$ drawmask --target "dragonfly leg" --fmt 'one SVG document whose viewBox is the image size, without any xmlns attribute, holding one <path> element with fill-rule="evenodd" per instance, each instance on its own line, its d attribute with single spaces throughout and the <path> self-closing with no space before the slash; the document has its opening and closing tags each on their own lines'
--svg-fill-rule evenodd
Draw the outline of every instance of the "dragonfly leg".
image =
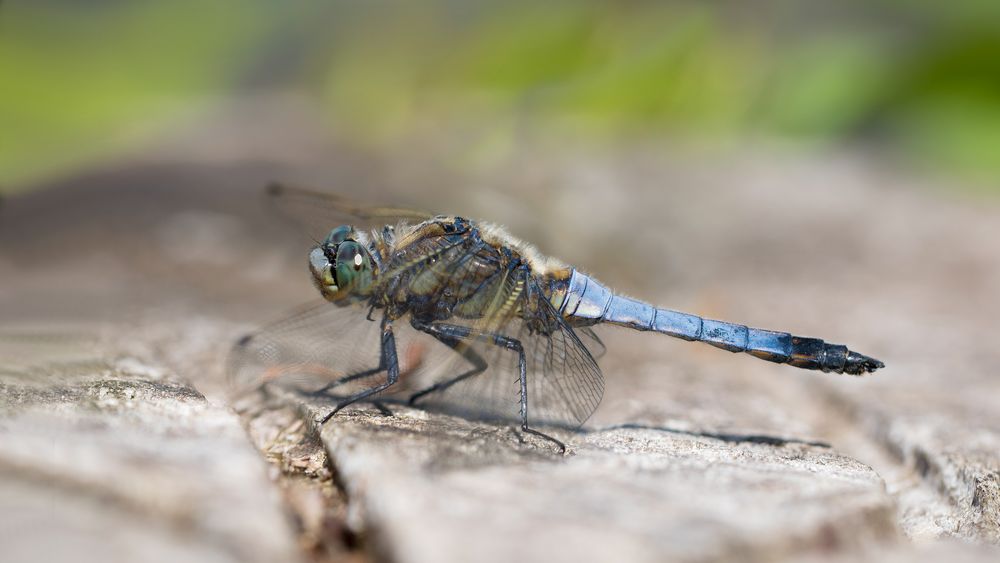
<svg viewBox="0 0 1000 563">
<path fill-rule="evenodd" d="M 399 377 L 399 367 L 394 334 L 392 328 L 391 322 L 384 319 L 382 325 L 381 358 L 380 365 L 384 365 L 387 372 L 387 378 L 385 382 L 355 394 L 343 400 L 329 413 L 320 421 L 320 426 L 328 421 L 338 412 L 349 405 L 381 392 L 396 383 Z"/>
<path fill-rule="evenodd" d="M 380 355 L 380 361 L 377 367 L 352 374 L 342 377 L 308 394 L 312 395 L 324 395 L 331 390 L 343 384 L 377 374 L 386 370 L 381 353 Z"/>
<path fill-rule="evenodd" d="M 390 417 L 395 415 L 383 402 L 378 400 L 373 400 L 372 405 L 384 416 Z"/>
<path fill-rule="evenodd" d="M 476 331 L 468 327 L 441 323 L 415 323 L 415 327 L 428 333 L 454 340 L 469 339 L 487 342 L 518 353 L 520 396 L 520 408 L 521 428 L 523 432 L 534 435 L 552 442 L 557 445 L 563 454 L 566 450 L 566 446 L 560 440 L 529 427 L 528 420 L 528 398 L 527 387 L 526 358 L 521 341 L 512 337 L 497 333 Z M 443 382 L 450 385 L 458 381 L 449 382 Z"/>
<path fill-rule="evenodd" d="M 416 324 L 416 328 L 431 335 L 444 344 L 448 346 L 461 355 L 472 364 L 472 368 L 450 379 L 436 383 L 417 392 L 409 397 L 408 402 L 412 406 L 419 400 L 432 393 L 443 391 L 455 384 L 484 372 L 488 366 L 487 362 L 471 348 L 463 347 L 460 339 L 442 334 L 439 326 L 427 324 Z"/>
</svg>

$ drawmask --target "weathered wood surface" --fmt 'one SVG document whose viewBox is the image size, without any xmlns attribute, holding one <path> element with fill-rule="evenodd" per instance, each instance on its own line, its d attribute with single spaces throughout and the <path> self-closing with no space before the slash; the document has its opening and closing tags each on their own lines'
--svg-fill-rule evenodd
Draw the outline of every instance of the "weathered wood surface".
<svg viewBox="0 0 1000 563">
<path fill-rule="evenodd" d="M 316 137 L 271 138 L 276 123 L 295 131 L 296 114 L 257 110 L 252 124 L 226 120 L 106 170 L 77 175 L 0 207 L 0 561 L 192 560 L 594 561 L 851 560 L 859 559 L 996 561 L 1000 530 L 1000 352 L 992 340 L 1000 310 L 1000 206 L 958 201 L 854 159 L 684 158 L 641 147 L 622 155 L 586 155 L 540 147 L 478 169 L 430 173 L 426 151 L 382 160 L 357 154 Z M 426 202 L 431 209 L 488 217 L 621 290 L 673 308 L 843 342 L 885 360 L 889 367 L 867 380 L 806 373 L 655 335 L 604 332 L 610 353 L 601 361 L 609 387 L 603 405 L 582 434 L 561 434 L 570 444 L 568 456 L 510 430 L 396 406 L 391 417 L 365 406 L 346 411 L 321 430 L 312 422 L 325 405 L 241 405 L 235 414 L 225 395 L 224 358 L 237 335 L 313 296 L 295 238 L 259 208 L 256 189 L 272 178 L 324 181 L 349 193 Z"/>
</svg>

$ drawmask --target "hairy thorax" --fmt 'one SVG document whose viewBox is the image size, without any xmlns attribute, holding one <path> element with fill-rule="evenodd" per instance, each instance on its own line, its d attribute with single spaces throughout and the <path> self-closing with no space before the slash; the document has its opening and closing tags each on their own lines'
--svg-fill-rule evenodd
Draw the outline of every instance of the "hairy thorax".
<svg viewBox="0 0 1000 563">
<path fill-rule="evenodd" d="M 444 320 L 455 317 L 462 319 L 494 319 L 532 316 L 540 306 L 550 306 L 555 299 L 561 302 L 571 270 L 565 264 L 541 254 L 532 246 L 509 234 L 502 228 L 492 224 L 469 221 L 458 217 L 436 217 L 416 225 L 400 225 L 374 242 L 374 246 L 384 252 L 380 284 L 383 289 L 383 302 L 398 315 L 409 312 L 425 321 Z"/>
</svg>

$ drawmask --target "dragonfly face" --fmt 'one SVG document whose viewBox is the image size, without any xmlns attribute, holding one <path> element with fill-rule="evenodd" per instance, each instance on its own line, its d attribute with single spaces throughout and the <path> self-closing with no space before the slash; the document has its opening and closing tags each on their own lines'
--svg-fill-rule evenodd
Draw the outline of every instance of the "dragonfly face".
<svg viewBox="0 0 1000 563">
<path fill-rule="evenodd" d="M 375 273 L 374 262 L 369 252 L 359 240 L 358 232 L 351 226 L 341 226 L 331 231 L 324 241 L 311 251 L 309 261 L 313 281 L 325 299 L 339 305 L 345 305 L 366 298 L 370 293 Z"/>
</svg>

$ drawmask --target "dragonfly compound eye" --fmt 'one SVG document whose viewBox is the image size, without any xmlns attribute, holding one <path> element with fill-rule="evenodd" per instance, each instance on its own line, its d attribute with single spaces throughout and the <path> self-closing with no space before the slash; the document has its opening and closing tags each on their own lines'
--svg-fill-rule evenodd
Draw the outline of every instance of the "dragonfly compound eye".
<svg viewBox="0 0 1000 563">
<path fill-rule="evenodd" d="M 334 270 L 334 274 L 341 289 L 362 292 L 370 285 L 372 276 L 371 259 L 366 249 L 356 241 L 348 240 L 343 242 L 338 246 Z"/>
<path fill-rule="evenodd" d="M 353 238 L 351 236 L 354 230 L 351 226 L 343 225 L 334 229 L 329 233 L 324 241 L 324 245 L 334 246 Z"/>
</svg>

